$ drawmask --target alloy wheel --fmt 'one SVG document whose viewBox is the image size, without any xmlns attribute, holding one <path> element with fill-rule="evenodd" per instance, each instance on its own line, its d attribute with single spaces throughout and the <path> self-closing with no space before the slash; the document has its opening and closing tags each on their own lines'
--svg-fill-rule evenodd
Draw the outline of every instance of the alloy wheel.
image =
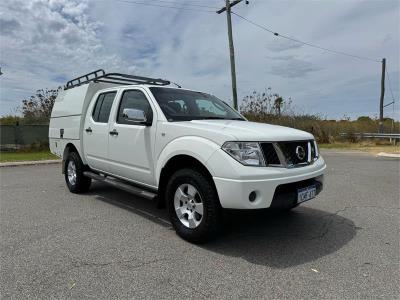
<svg viewBox="0 0 400 300">
<path fill-rule="evenodd" d="M 190 184 L 181 184 L 177 189 L 174 196 L 174 205 L 176 214 L 181 223 L 186 227 L 191 229 L 195 228 L 199 226 L 203 218 L 204 210 L 203 202 L 200 194 L 194 186 Z"/>
<path fill-rule="evenodd" d="M 68 180 L 71 185 L 75 185 L 76 183 L 77 175 L 76 170 L 76 166 L 74 161 L 70 160 L 68 163 L 67 170 Z"/>
</svg>

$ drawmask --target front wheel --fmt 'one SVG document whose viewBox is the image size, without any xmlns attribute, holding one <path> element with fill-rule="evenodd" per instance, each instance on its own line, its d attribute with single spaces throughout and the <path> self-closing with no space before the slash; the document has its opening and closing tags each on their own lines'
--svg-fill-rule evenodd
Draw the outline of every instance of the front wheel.
<svg viewBox="0 0 400 300">
<path fill-rule="evenodd" d="M 65 179 L 68 189 L 73 193 L 83 193 L 88 191 L 90 187 L 91 183 L 91 179 L 83 175 L 84 167 L 83 163 L 79 156 L 76 152 L 70 152 L 67 157 L 65 161 Z"/>
<path fill-rule="evenodd" d="M 194 243 L 203 243 L 215 237 L 220 230 L 221 222 L 221 209 L 217 193 L 211 179 L 196 170 L 188 169 L 182 169 L 173 174 L 170 179 L 167 186 L 166 192 L 168 209 L 171 222 L 178 235 L 184 239 Z"/>
</svg>

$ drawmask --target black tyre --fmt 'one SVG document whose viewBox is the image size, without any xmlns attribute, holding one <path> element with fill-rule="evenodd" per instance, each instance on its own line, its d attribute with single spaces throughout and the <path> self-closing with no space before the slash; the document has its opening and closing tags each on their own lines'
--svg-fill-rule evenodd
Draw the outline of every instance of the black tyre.
<svg viewBox="0 0 400 300">
<path fill-rule="evenodd" d="M 73 193 L 83 193 L 88 191 L 90 187 L 91 183 L 91 179 L 82 175 L 85 168 L 77 152 L 70 152 L 67 157 L 65 161 L 65 180 L 69 190 Z"/>
<path fill-rule="evenodd" d="M 166 194 L 167 205 L 171 222 L 178 235 L 184 239 L 193 243 L 203 243 L 216 237 L 221 228 L 221 209 L 217 193 L 212 181 L 208 177 L 197 171 L 192 169 L 181 169 L 172 175 L 167 185 Z"/>
</svg>

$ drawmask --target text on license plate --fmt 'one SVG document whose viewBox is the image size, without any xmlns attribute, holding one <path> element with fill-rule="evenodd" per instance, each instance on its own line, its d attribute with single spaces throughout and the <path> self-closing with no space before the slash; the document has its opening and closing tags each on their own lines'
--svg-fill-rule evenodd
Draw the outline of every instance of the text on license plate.
<svg viewBox="0 0 400 300">
<path fill-rule="evenodd" d="M 297 202 L 299 203 L 310 200 L 316 196 L 316 187 L 314 184 L 313 186 L 305 187 L 307 188 L 298 189 L 298 194 L 297 192 L 298 197 L 297 198 Z"/>
</svg>

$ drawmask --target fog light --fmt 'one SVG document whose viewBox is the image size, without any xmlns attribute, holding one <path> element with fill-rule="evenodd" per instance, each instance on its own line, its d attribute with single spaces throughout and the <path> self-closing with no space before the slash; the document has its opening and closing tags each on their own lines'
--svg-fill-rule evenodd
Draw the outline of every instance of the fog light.
<svg viewBox="0 0 400 300">
<path fill-rule="evenodd" d="M 250 202 L 254 202 L 256 199 L 257 195 L 255 191 L 252 191 L 249 195 L 249 200 Z"/>
</svg>

